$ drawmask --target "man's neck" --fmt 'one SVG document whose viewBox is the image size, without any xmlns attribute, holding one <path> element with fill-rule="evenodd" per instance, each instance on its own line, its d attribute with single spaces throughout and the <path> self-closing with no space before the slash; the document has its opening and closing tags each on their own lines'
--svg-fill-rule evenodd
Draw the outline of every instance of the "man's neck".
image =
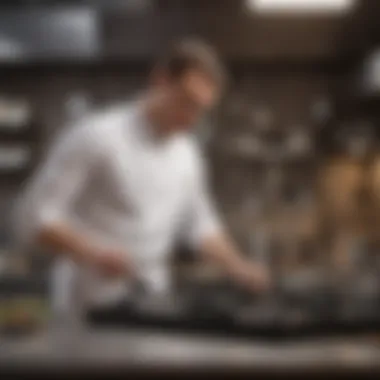
<svg viewBox="0 0 380 380">
<path fill-rule="evenodd" d="M 147 122 L 149 128 L 155 137 L 161 139 L 165 139 L 170 138 L 174 133 L 168 129 L 165 125 L 162 114 L 162 108 L 160 104 L 158 104 L 157 100 L 152 98 L 150 99 L 148 98 L 143 104 L 143 115 Z"/>
</svg>

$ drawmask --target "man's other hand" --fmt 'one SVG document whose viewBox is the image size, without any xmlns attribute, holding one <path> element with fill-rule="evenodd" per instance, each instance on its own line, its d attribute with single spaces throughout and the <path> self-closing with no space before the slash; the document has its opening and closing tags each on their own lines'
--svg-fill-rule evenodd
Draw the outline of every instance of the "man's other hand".
<svg viewBox="0 0 380 380">
<path fill-rule="evenodd" d="M 270 290 L 271 286 L 271 280 L 269 272 L 265 267 L 259 264 L 255 263 L 250 263 L 249 261 L 245 261 L 240 264 L 232 269 L 232 276 L 236 283 L 242 286 L 246 289 L 255 293 L 262 293 Z"/>
</svg>

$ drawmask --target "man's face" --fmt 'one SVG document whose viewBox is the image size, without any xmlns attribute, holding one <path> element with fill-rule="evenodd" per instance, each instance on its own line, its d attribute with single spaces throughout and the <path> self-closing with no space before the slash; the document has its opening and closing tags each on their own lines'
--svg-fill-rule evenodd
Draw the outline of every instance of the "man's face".
<svg viewBox="0 0 380 380">
<path fill-rule="evenodd" d="M 164 75 L 160 76 L 156 86 L 161 96 L 162 102 L 162 121 L 167 129 L 171 131 L 176 131 L 187 130 L 194 126 L 203 115 L 212 109 L 218 100 L 219 92 L 218 85 L 205 74 L 198 70 L 190 70 L 177 80 Z"/>
</svg>

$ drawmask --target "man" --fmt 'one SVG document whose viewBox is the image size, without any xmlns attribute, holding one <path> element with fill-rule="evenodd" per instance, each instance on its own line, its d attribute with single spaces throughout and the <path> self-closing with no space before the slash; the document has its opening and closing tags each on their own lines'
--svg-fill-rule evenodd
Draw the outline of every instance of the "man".
<svg viewBox="0 0 380 380">
<path fill-rule="evenodd" d="M 214 262 L 239 283 L 251 289 L 266 287 L 268 279 L 265 270 L 248 262 L 227 236 L 209 198 L 201 156 L 191 138 L 191 130 L 201 116 L 215 105 L 225 83 L 223 68 L 211 48 L 198 41 L 182 41 L 171 49 L 154 67 L 146 93 L 134 102 L 95 115 L 69 130 L 52 149 L 45 163 L 28 188 L 18 208 L 18 229 L 23 242 L 36 244 L 60 256 L 57 261 L 54 278 L 55 299 L 64 299 L 67 291 L 78 278 L 86 278 L 85 301 L 91 305 L 107 305 L 118 302 L 127 294 L 132 282 L 138 278 L 152 294 L 165 292 L 169 287 L 170 281 L 168 260 L 170 251 L 175 241 L 180 238 L 189 243 L 207 259 Z"/>
</svg>

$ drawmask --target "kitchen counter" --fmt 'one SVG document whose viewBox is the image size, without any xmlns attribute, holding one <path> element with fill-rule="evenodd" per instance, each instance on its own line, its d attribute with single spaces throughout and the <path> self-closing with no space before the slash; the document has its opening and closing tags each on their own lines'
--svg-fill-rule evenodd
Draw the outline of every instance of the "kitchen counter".
<svg viewBox="0 0 380 380">
<path fill-rule="evenodd" d="M 64 375 L 80 373 L 84 375 L 105 375 L 135 373 L 144 374 L 164 372 L 190 374 L 194 373 L 221 374 L 233 373 L 269 375 L 280 375 L 287 376 L 307 373 L 315 375 L 365 373 L 380 375 L 380 345 L 374 341 L 370 342 L 358 339 L 354 341 L 329 339 L 281 343 L 244 342 L 234 339 L 207 338 L 199 336 L 189 336 L 156 332 L 119 331 L 103 330 L 98 331 L 88 330 L 70 335 L 66 333 L 59 338 L 52 333 L 43 333 L 27 339 L 1 339 L 0 344 L 0 378 L 2 374 L 45 375 L 59 374 Z"/>
</svg>

